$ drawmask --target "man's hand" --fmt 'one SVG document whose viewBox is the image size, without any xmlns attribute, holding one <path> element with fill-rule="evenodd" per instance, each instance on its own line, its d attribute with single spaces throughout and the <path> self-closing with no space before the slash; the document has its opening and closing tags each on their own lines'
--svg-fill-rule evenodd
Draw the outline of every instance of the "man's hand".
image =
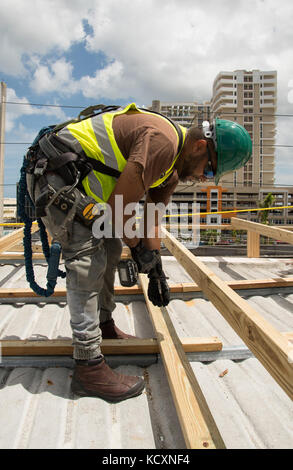
<svg viewBox="0 0 293 470">
<path fill-rule="evenodd" d="M 148 275 L 149 278 L 148 295 L 149 300 L 156 306 L 168 306 L 170 299 L 170 294 L 169 287 L 167 283 L 165 274 L 162 268 L 161 260 L 160 260 L 153 269 L 151 269 Z"/>
<path fill-rule="evenodd" d="M 158 250 L 150 250 L 144 246 L 141 239 L 137 246 L 131 248 L 131 254 L 133 259 L 136 263 L 140 273 L 149 273 L 151 269 L 153 269 L 160 260 L 160 255 Z"/>
</svg>

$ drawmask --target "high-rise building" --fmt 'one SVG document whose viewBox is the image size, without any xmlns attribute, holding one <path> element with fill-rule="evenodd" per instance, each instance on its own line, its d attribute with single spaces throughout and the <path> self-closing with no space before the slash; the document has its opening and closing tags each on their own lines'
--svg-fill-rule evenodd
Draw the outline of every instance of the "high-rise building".
<svg viewBox="0 0 293 470">
<path fill-rule="evenodd" d="M 275 187 L 274 182 L 276 117 L 275 119 L 277 93 L 277 71 L 237 70 L 228 72 L 220 72 L 214 80 L 212 97 L 211 102 L 197 103 L 166 102 L 152 101 L 152 109 L 162 113 L 186 127 L 190 127 L 191 124 L 200 125 L 203 120 L 212 120 L 217 117 L 234 121 L 244 126 L 251 136 L 253 145 L 253 153 L 251 158 L 245 166 L 234 172 L 224 175 L 216 187 L 214 183 L 192 184 L 179 183 L 172 197 L 172 201 L 186 203 L 190 210 L 194 201 L 200 205 L 200 222 L 210 224 L 229 223 L 231 218 L 235 216 L 253 221 L 259 221 L 259 213 L 256 209 L 270 191 L 275 198 L 274 209 L 269 212 L 269 223 L 276 225 L 293 225 L 293 187 Z"/>
<path fill-rule="evenodd" d="M 243 70 L 237 70 L 230 72 L 220 72 L 216 77 L 213 84 L 213 94 L 211 102 L 211 118 L 217 117 L 238 122 L 246 128 L 252 138 L 253 146 L 253 153 L 251 158 L 244 167 L 223 177 L 220 182 L 223 185 L 242 187 L 252 186 L 257 187 L 266 186 L 274 184 L 274 168 L 275 156 L 274 149 L 276 129 L 275 113 L 276 109 L 277 83 L 277 71 Z"/>
</svg>

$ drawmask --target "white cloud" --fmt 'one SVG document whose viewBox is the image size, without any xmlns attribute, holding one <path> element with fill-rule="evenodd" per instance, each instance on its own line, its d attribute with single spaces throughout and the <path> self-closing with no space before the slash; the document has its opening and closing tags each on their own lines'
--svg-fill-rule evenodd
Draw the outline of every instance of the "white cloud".
<svg viewBox="0 0 293 470">
<path fill-rule="evenodd" d="M 32 78 L 31 86 L 39 93 L 50 91 L 71 94 L 82 92 L 86 97 L 93 98 L 103 97 L 111 99 L 132 97 L 149 104 L 154 97 L 163 100 L 198 100 L 207 99 L 211 96 L 213 79 L 220 70 L 250 69 L 279 70 L 280 95 L 286 95 L 284 87 L 293 76 L 292 50 L 293 46 L 293 31 L 291 25 L 293 6 L 291 0 L 240 0 L 236 2 L 229 0 L 197 2 L 193 0 L 119 0 L 110 0 L 106 2 L 69 0 L 2 0 L 0 4 L 1 21 L 3 25 L 0 49 L 0 67 L 7 73 L 25 73 Z M 89 76 L 86 71 L 81 79 L 75 80 L 72 65 L 61 56 L 73 44 L 86 40 L 87 49 L 92 52 L 102 51 L 109 60 L 102 72 L 97 65 L 97 71 Z M 84 20 L 92 27 L 92 33 L 85 33 Z M 54 54 L 54 59 L 43 59 L 47 53 Z"/>
<path fill-rule="evenodd" d="M 80 81 L 78 86 L 82 91 L 85 97 L 93 98 L 99 96 L 118 98 L 124 97 L 123 89 L 122 91 L 121 86 L 121 82 L 123 82 L 124 77 L 124 73 L 123 66 L 120 61 L 115 61 L 108 65 L 103 69 L 97 71 L 93 77 L 87 76 L 82 77 Z"/>
<path fill-rule="evenodd" d="M 1 70 L 7 74 L 15 75 L 19 75 L 27 72 L 23 63 L 25 56 L 29 56 L 35 54 L 43 55 L 53 51 L 60 53 L 67 50 L 75 42 L 81 41 L 85 34 L 82 21 L 89 13 L 96 1 L 86 0 L 82 2 L 75 0 L 1 0 L 0 5 L 1 30 L 0 53 L 0 64 Z"/>
<path fill-rule="evenodd" d="M 33 79 L 30 84 L 31 88 L 38 94 L 46 93 L 54 91 L 57 91 L 60 95 L 68 93 L 73 94 L 74 92 L 74 81 L 72 75 L 73 68 L 72 64 L 68 62 L 63 58 L 56 61 L 52 61 L 45 65 L 37 64 L 33 77 Z"/>
<path fill-rule="evenodd" d="M 293 7 L 291 0 L 236 0 L 206 0 L 202 2 L 194 0 L 110 0 L 106 2 L 89 0 L 0 0 L 1 31 L 0 54 L 0 71 L 20 77 L 26 76 L 33 90 L 40 95 L 49 91 L 54 92 L 57 100 L 79 93 L 96 102 L 101 98 L 117 101 L 131 97 L 140 104 L 149 105 L 153 99 L 170 100 L 202 101 L 211 98 L 213 80 L 219 71 L 242 69 L 278 70 L 278 113 L 293 114 L 293 104 L 288 101 L 289 81 L 293 79 L 293 31 L 292 27 Z M 101 70 L 97 62 L 96 71 L 90 74 L 85 70 L 82 77 L 77 79 L 69 56 L 65 56 L 72 44 L 85 42 L 88 52 L 102 52 L 108 60 Z M 291 133 L 293 119 L 277 120 L 281 127 L 277 134 L 278 143 L 293 144 Z M 284 159 L 292 170 L 291 149 L 277 153 L 280 164 L 277 172 L 284 174 L 282 163 Z M 8 126 L 12 126 L 19 110 L 10 115 Z M 38 112 L 23 105 L 21 113 Z M 56 116 L 57 111 L 46 107 L 41 112 L 53 112 Z M 85 23 L 91 26 L 91 31 L 85 27 Z"/>
<path fill-rule="evenodd" d="M 18 103 L 23 103 L 23 105 L 15 105 L 7 103 L 6 107 L 6 132 L 8 133 L 17 128 L 16 122 L 22 117 L 28 115 L 43 115 L 50 116 L 54 117 L 57 122 L 61 122 L 66 120 L 67 118 L 62 108 L 57 107 L 58 105 L 55 107 L 43 107 L 31 106 L 28 101 L 26 97 L 19 98 L 13 88 L 7 88 L 7 102 Z"/>
<path fill-rule="evenodd" d="M 137 1 L 123 0 L 118 3 L 114 0 L 97 4 L 93 13 L 88 20 L 95 32 L 87 38 L 87 48 L 92 51 L 102 51 L 112 60 L 118 61 L 123 65 L 124 73 L 120 88 L 122 96 L 129 95 L 136 96 L 140 100 L 150 100 L 154 97 L 164 100 L 179 99 L 186 100 L 210 98 L 213 80 L 218 71 L 247 68 L 274 69 L 279 62 L 281 44 L 285 54 L 292 53 L 293 34 L 289 19 L 293 11 L 293 4 L 285 0 L 281 3 L 272 0 L 264 1 L 249 0 L 233 2 L 228 0 L 219 2 L 209 0 L 201 4 L 193 1 Z M 293 64 L 287 62 L 283 73 L 293 75 Z"/>
</svg>

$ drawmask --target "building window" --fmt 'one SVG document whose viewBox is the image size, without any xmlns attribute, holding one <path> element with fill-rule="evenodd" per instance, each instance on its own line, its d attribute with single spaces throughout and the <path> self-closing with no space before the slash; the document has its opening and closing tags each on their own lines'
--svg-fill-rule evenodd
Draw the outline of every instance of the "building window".
<svg viewBox="0 0 293 470">
<path fill-rule="evenodd" d="M 211 217 L 210 222 L 212 224 L 217 224 L 218 220 L 217 222 L 217 217 Z"/>
</svg>

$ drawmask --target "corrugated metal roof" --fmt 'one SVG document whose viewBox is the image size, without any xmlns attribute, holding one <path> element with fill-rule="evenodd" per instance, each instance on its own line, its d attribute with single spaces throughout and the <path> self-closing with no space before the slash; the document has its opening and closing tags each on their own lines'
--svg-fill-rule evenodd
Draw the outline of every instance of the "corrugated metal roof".
<svg viewBox="0 0 293 470">
<path fill-rule="evenodd" d="M 75 398 L 71 396 L 70 385 L 72 371 L 71 367 L 0 367 L 0 448 L 74 448 L 133 449 L 138 448 L 153 449 L 157 448 L 178 449 L 185 445 L 162 362 L 157 363 L 146 367 L 131 365 L 121 365 L 118 369 L 125 373 L 144 376 L 147 384 L 145 392 L 139 397 L 117 404 L 110 404 L 95 398 Z M 293 448 L 293 409 L 292 402 L 254 356 L 240 362 L 226 358 L 203 363 L 195 360 L 191 363 L 225 443 L 228 448 Z M 43 303 L 39 304 L 0 304 L 0 339 L 50 338 L 70 338 L 69 312 L 66 304 Z M 243 346 L 243 342 L 211 303 L 204 298 L 196 298 L 186 301 L 175 299 L 170 302 L 168 310 L 179 336 L 218 336 L 223 342 L 224 347 Z M 200 257 L 222 280 L 255 279 L 293 276 L 293 259 L 274 259 L 218 258 Z M 280 331 L 293 331 L 293 293 L 280 289 L 267 291 L 265 295 L 254 294 L 245 298 L 249 303 Z M 132 300 L 126 305 L 119 302 L 114 312 L 114 317 L 118 325 L 127 332 L 146 338 L 155 336 L 144 301 Z M 16 265 L 3 265 L 0 269 L 0 282 L 2 287 L 27 287 L 24 267 Z M 170 282 L 192 282 L 191 278 L 173 257 L 165 256 L 163 263 Z M 36 265 L 36 278 L 45 286 L 46 266 Z M 57 285 L 66 285 L 62 279 Z M 226 370 L 226 374 L 220 378 L 220 373 Z"/>
</svg>

